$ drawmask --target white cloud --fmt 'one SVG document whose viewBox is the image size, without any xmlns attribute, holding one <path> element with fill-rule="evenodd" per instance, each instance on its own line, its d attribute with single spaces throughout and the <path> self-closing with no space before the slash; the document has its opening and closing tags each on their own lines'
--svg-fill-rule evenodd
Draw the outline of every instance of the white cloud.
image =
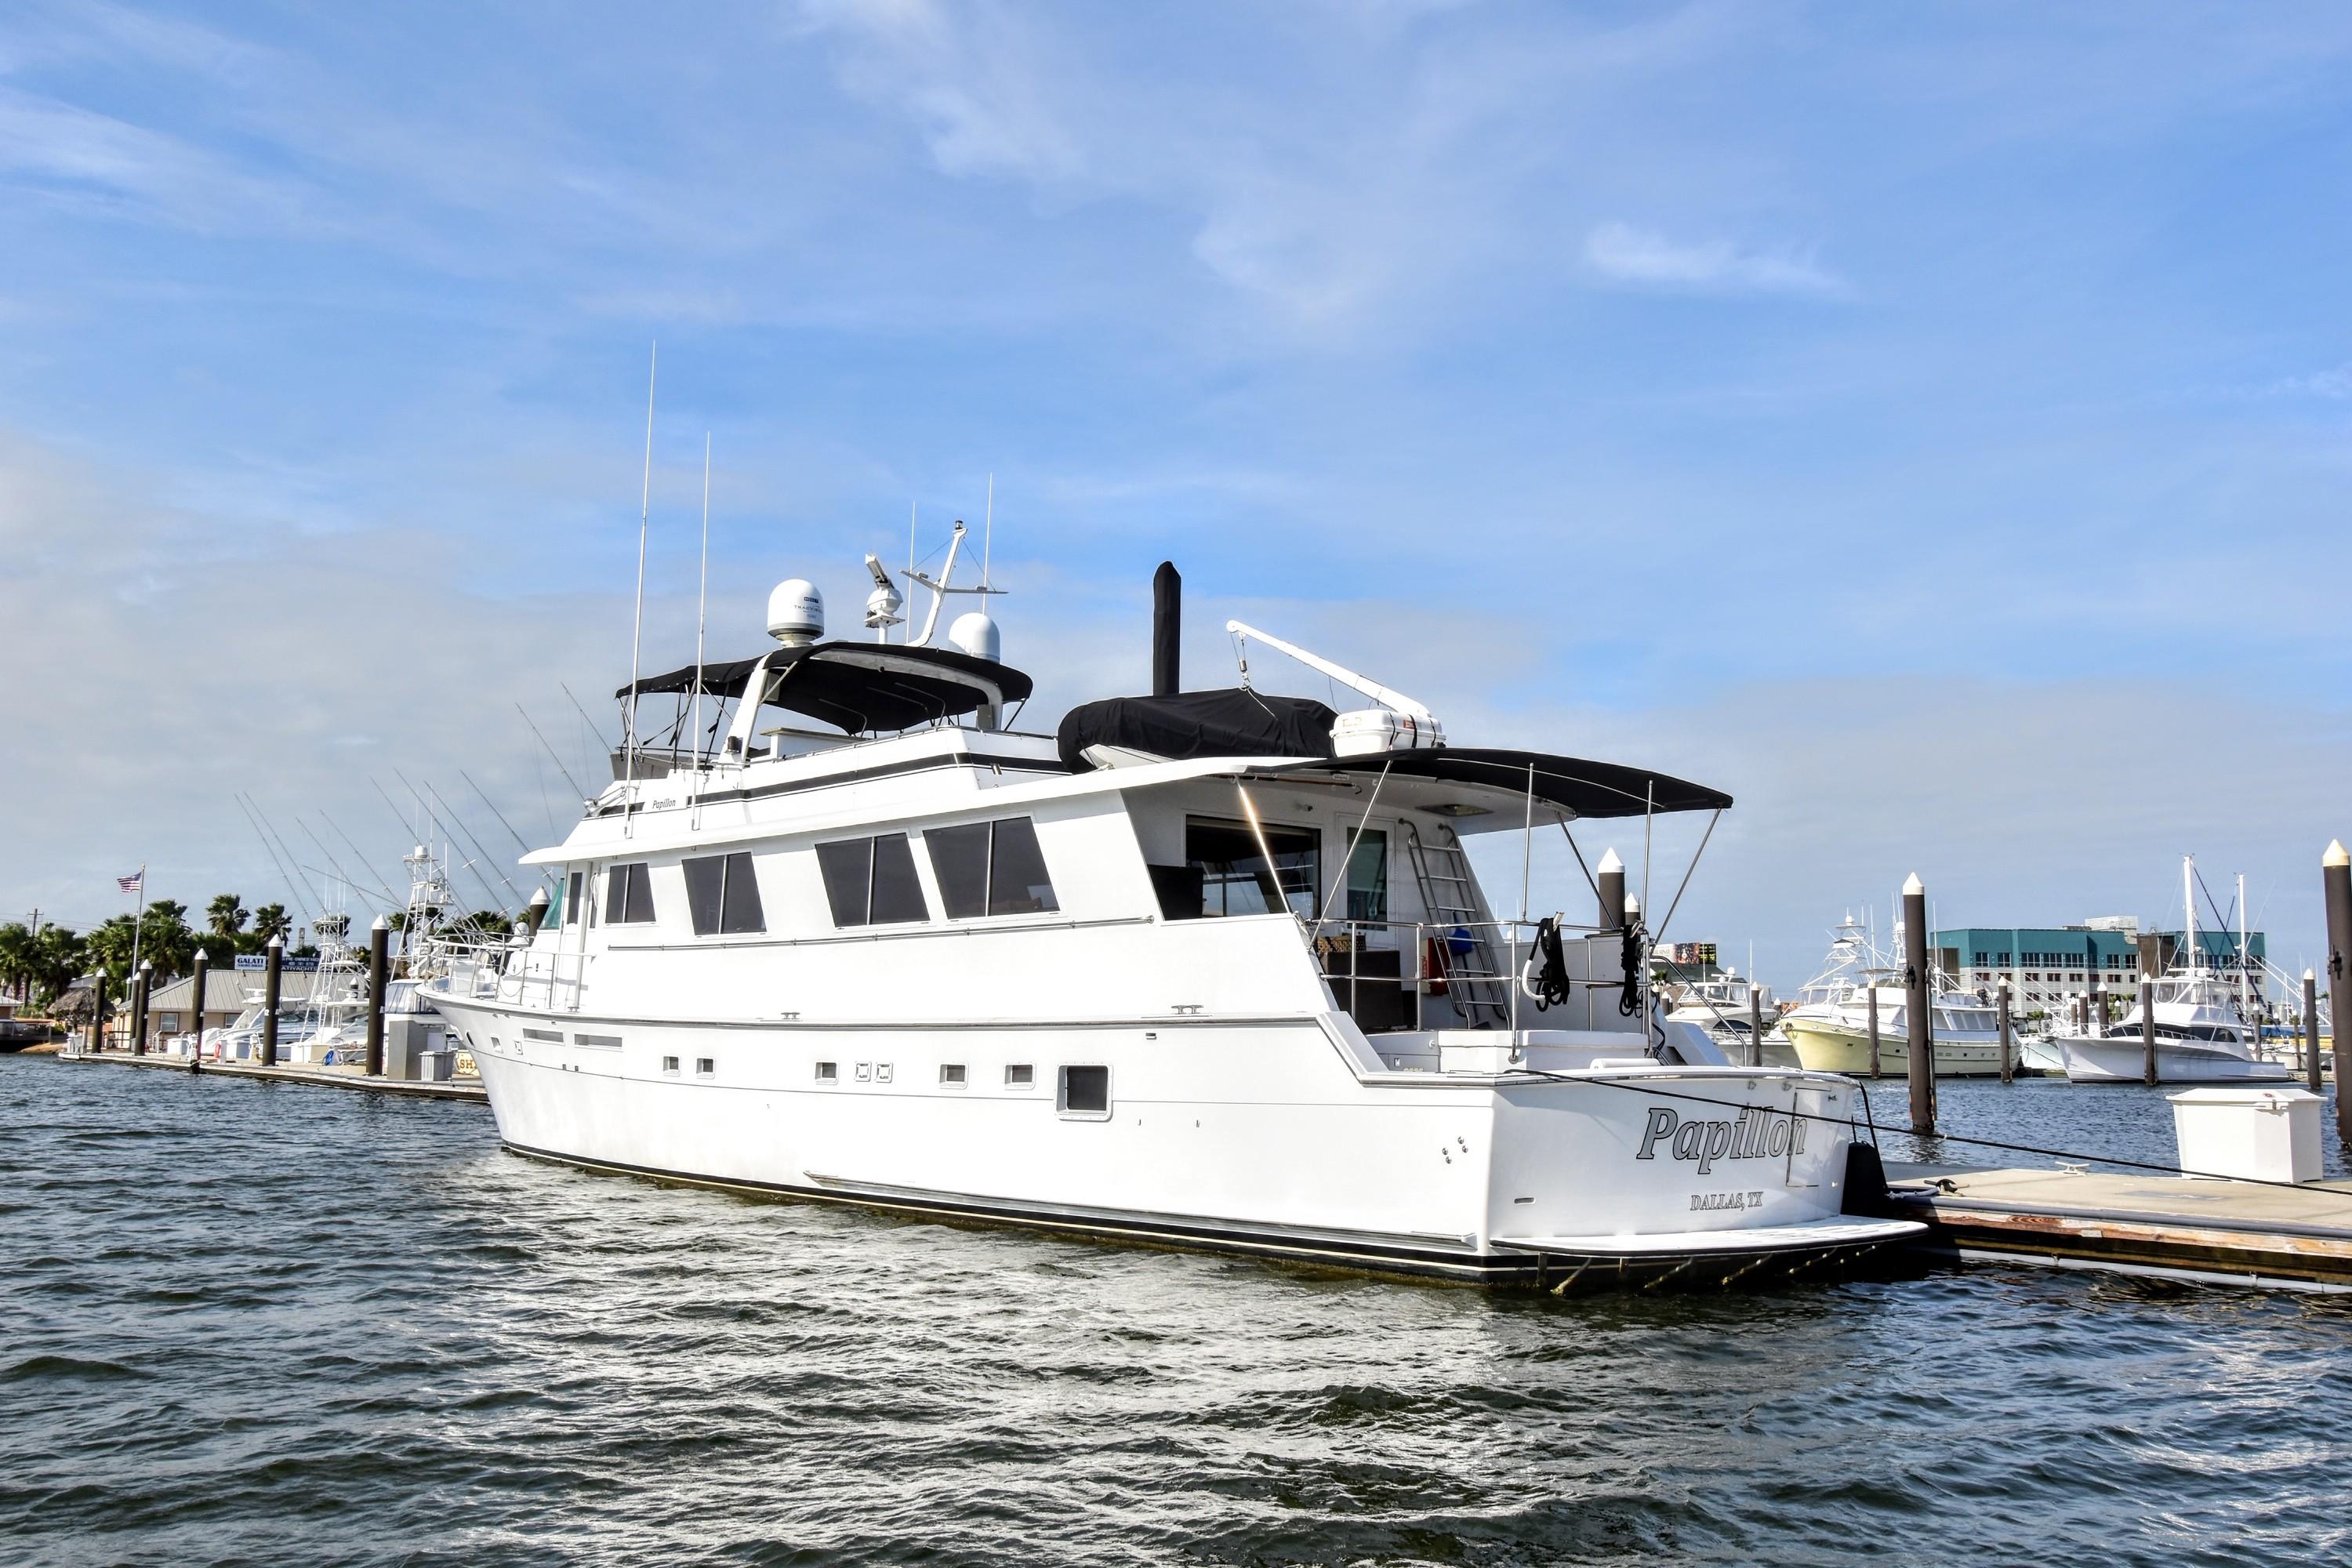
<svg viewBox="0 0 2352 1568">
<path fill-rule="evenodd" d="M 2284 378 L 2265 388 L 2266 395 L 2286 397 L 2299 396 L 2337 400 L 2352 398 L 2352 361 L 2331 369 L 2298 376 Z"/>
<path fill-rule="evenodd" d="M 1774 293 L 1838 298 L 1851 291 L 1843 279 L 1819 266 L 1810 255 L 1790 249 L 1767 250 L 1744 247 L 1724 239 L 1685 244 L 1617 220 L 1596 226 L 1586 239 L 1585 258 L 1591 268 L 1604 277 L 1623 283 L 1715 292 Z"/>
</svg>

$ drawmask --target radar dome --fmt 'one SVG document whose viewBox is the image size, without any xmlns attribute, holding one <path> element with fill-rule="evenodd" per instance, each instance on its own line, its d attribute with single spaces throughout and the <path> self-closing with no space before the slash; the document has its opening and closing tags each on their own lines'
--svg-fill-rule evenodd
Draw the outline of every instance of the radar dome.
<svg viewBox="0 0 2352 1568">
<path fill-rule="evenodd" d="M 793 577 L 780 584 L 771 594 L 768 610 L 768 628 L 772 637 L 785 646 L 803 645 L 823 637 L 824 629 L 824 606 L 821 592 L 808 581 Z"/>
<path fill-rule="evenodd" d="M 1001 661 L 1001 633 L 998 625 L 986 614 L 975 611 L 959 616 L 949 628 L 949 641 L 959 650 L 973 657 L 992 661 Z"/>
</svg>

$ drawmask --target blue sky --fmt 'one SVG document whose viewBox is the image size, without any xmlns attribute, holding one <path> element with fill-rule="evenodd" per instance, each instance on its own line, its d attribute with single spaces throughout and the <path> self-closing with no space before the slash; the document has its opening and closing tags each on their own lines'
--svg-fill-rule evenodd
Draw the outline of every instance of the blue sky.
<svg viewBox="0 0 2352 1568">
<path fill-rule="evenodd" d="M 32 3 L 0 19 L 0 605 L 15 683 L 3 905 L 102 916 L 114 874 L 149 859 L 161 893 L 284 896 L 231 792 L 285 817 L 324 812 L 392 869 L 396 826 L 368 781 L 472 774 L 534 840 L 565 813 L 514 701 L 549 726 L 625 675 L 648 344 L 661 342 L 647 662 L 690 653 L 702 437 L 713 441 L 713 645 L 751 647 L 766 585 L 802 572 L 854 606 L 863 552 L 902 557 L 908 512 L 978 520 L 992 473 L 1009 658 L 1039 674 L 1045 707 L 1140 685 L 1147 579 L 1164 554 L 1187 573 L 1192 681 L 1219 680 L 1226 616 L 1267 623 L 1431 700 L 1459 740 L 1538 744 L 1679 770 L 1738 795 L 1673 933 L 1756 942 L 1769 980 L 1801 981 L 1830 922 L 1920 871 L 1951 924 L 2166 911 L 2187 850 L 2218 880 L 2244 869 L 2283 960 L 2314 956 L 2318 849 L 2352 826 L 2345 635 L 2352 329 L 2346 294 L 2352 11 L 2281 6 L 1234 5 L 123 6 Z"/>
</svg>

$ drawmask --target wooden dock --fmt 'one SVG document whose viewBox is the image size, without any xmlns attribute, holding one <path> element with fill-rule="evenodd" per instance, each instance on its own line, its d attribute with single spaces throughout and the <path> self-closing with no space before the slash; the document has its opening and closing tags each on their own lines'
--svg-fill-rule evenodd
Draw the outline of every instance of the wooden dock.
<svg viewBox="0 0 2352 1568">
<path fill-rule="evenodd" d="M 1927 1246 L 1968 1258 L 2001 1259 L 2215 1282 L 2352 1294 L 2352 1182 L 2335 1180 L 2296 1185 L 2055 1169 L 1998 1169 L 1890 1164 L 1887 1171 L 1892 1214 L 1926 1220 L 1931 1227 Z"/>
<path fill-rule="evenodd" d="M 425 1081 L 373 1077 L 358 1068 L 289 1066 L 263 1067 L 253 1063 L 212 1061 L 157 1054 L 135 1056 L 126 1051 L 90 1052 L 72 1049 L 57 1055 L 60 1061 L 117 1065 L 384 1093 L 432 1100 L 487 1104 L 487 1092 L 478 1080 Z"/>
</svg>

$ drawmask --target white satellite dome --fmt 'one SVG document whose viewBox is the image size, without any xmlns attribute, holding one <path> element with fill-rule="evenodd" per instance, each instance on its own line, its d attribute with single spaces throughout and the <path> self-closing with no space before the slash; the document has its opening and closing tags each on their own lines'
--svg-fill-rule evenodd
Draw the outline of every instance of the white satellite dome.
<svg viewBox="0 0 2352 1568">
<path fill-rule="evenodd" d="M 985 613 L 975 611 L 959 616 L 949 627 L 949 641 L 957 649 L 971 656 L 993 661 L 1001 661 L 1001 632 L 997 624 Z"/>
<path fill-rule="evenodd" d="M 771 636 L 786 647 L 806 644 L 823 637 L 824 630 L 824 605 L 821 592 L 809 581 L 793 577 L 780 584 L 771 594 L 768 610 L 768 628 Z"/>
</svg>

